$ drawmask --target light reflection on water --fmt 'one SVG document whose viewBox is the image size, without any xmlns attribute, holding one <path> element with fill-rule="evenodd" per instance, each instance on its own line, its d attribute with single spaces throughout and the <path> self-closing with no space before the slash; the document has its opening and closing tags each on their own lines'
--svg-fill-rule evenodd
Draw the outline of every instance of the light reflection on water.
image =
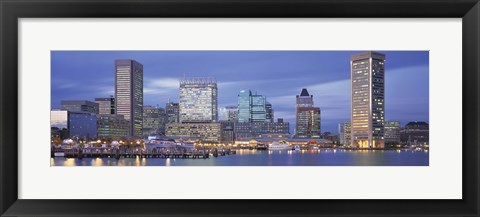
<svg viewBox="0 0 480 217">
<path fill-rule="evenodd" d="M 212 156 L 208 159 L 186 159 L 164 158 L 122 158 L 118 160 L 114 158 L 85 158 L 80 160 L 71 158 L 57 158 L 51 159 L 51 166 L 429 166 L 429 152 L 422 152 L 392 151 L 346 150 L 323 149 L 321 150 L 302 150 L 298 151 L 292 150 L 273 151 L 261 150 L 237 150 L 237 154 L 234 155 L 220 156 L 216 158 Z"/>
</svg>

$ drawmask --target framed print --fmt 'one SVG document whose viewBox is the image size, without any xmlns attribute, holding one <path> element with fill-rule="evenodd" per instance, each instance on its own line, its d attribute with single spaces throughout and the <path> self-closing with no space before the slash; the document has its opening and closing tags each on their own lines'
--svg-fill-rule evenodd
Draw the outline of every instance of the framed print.
<svg viewBox="0 0 480 217">
<path fill-rule="evenodd" d="M 427 216 L 478 216 L 478 75 L 479 5 L 477 1 L 321 1 L 160 1 L 8 1 L 2 1 L 0 143 L 1 211 L 3 216 L 77 216 L 112 215 L 117 216 L 144 215 L 175 216 L 251 216 L 274 215 L 304 216 L 373 215 Z"/>
</svg>

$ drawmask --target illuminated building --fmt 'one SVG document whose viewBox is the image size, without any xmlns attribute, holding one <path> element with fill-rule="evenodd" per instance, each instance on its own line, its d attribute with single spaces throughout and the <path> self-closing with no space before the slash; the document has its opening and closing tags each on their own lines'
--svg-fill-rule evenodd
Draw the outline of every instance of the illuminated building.
<svg viewBox="0 0 480 217">
<path fill-rule="evenodd" d="M 115 99 L 112 95 L 111 97 L 105 98 L 95 98 L 95 102 L 99 105 L 99 114 L 115 114 Z"/>
<path fill-rule="evenodd" d="M 296 96 L 296 121 L 295 138 L 320 138 L 321 134 L 321 112 L 319 107 L 314 107 L 313 99 L 313 95 L 309 94 L 306 88 L 303 88 L 300 94 Z"/>
<path fill-rule="evenodd" d="M 349 121 L 342 123 L 339 124 L 339 138 L 340 144 L 342 144 L 346 146 L 349 146 L 351 143 L 351 122 Z"/>
<path fill-rule="evenodd" d="M 143 109 L 143 134 L 146 135 L 157 134 L 164 135 L 165 131 L 166 117 L 165 110 L 162 108 L 160 108 L 152 106 L 144 106 Z"/>
<path fill-rule="evenodd" d="M 170 99 L 168 103 L 167 103 L 165 108 L 167 117 L 167 123 L 178 123 L 180 122 L 179 117 L 179 103 L 170 102 Z"/>
<path fill-rule="evenodd" d="M 425 122 L 417 121 L 413 122 L 408 122 L 402 130 L 401 128 L 400 137 L 402 144 L 411 145 L 429 145 L 429 124 Z"/>
<path fill-rule="evenodd" d="M 213 122 L 217 121 L 217 84 L 214 78 L 184 78 L 180 80 L 180 96 L 179 103 L 180 123 L 206 123 Z"/>
<path fill-rule="evenodd" d="M 73 111 L 53 110 L 51 112 L 51 128 L 65 129 L 68 130 L 68 137 L 77 139 L 81 139 L 88 140 L 96 138 L 97 134 L 97 115 L 94 113 Z"/>
<path fill-rule="evenodd" d="M 266 101 L 266 97 L 258 94 L 249 90 L 241 90 L 238 96 L 238 115 L 237 113 L 238 122 L 263 122 L 267 121 L 269 122 L 273 122 L 273 117 L 274 117 L 272 105 Z"/>
<path fill-rule="evenodd" d="M 143 120 L 143 65 L 134 60 L 125 59 L 115 60 L 115 96 L 116 102 L 115 106 L 116 114 L 123 115 L 125 119 L 129 121 L 129 136 L 142 136 Z"/>
<path fill-rule="evenodd" d="M 384 148 L 384 91 L 384 73 L 385 55 L 377 52 L 366 52 L 364 53 L 351 55 L 351 124 L 352 134 L 351 143 L 354 148 Z"/>
<path fill-rule="evenodd" d="M 219 109 L 219 121 L 229 121 L 233 122 L 237 121 L 238 106 L 227 106 L 227 107 Z"/>
<path fill-rule="evenodd" d="M 98 114 L 99 112 L 99 106 L 97 103 L 85 100 L 62 100 L 61 103 L 61 109 L 64 110 L 75 112 L 86 112 Z"/>
<path fill-rule="evenodd" d="M 123 116 L 122 115 L 108 114 L 100 114 L 97 118 L 97 138 L 100 139 L 110 139 L 119 140 L 128 135 L 129 131 L 129 121 L 125 120 Z"/>
<path fill-rule="evenodd" d="M 180 80 L 179 118 L 179 123 L 168 123 L 166 126 L 166 136 L 196 139 L 206 142 L 222 142 L 222 127 L 221 123 L 217 122 L 218 117 L 217 104 L 217 84 L 214 78 L 184 78 Z"/>
<path fill-rule="evenodd" d="M 400 122 L 398 121 L 386 121 L 384 127 L 384 137 L 385 143 L 398 144 L 400 144 Z"/>
<path fill-rule="evenodd" d="M 197 139 L 204 142 L 222 142 L 222 133 L 221 131 L 222 127 L 220 122 L 216 122 L 214 123 L 170 123 L 166 125 L 166 136 L 171 137 L 178 137 L 186 139 Z"/>
<path fill-rule="evenodd" d="M 235 136 L 237 140 L 242 139 L 256 138 L 269 137 L 278 137 L 278 135 L 282 135 L 280 137 L 290 137 L 289 126 L 289 122 L 284 122 L 283 119 L 280 119 L 276 122 L 241 122 L 235 123 Z"/>
</svg>

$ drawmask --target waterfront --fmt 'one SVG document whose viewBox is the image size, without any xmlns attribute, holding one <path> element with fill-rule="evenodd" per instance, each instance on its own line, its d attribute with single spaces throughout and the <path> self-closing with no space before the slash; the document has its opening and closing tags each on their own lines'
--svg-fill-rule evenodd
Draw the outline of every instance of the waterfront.
<svg viewBox="0 0 480 217">
<path fill-rule="evenodd" d="M 319 149 L 321 150 L 283 151 L 251 150 L 237 150 L 236 155 L 231 155 L 219 157 L 211 157 L 207 159 L 156 158 L 123 158 L 119 159 L 111 158 L 85 158 L 81 159 L 57 157 L 51 159 L 51 166 L 429 166 L 429 153 L 424 151 L 376 150 L 354 150 L 332 149 Z"/>
</svg>

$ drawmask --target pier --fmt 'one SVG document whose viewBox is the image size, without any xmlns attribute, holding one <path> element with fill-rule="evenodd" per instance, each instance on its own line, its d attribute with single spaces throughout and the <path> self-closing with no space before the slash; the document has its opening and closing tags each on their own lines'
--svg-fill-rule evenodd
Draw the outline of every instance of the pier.
<svg viewBox="0 0 480 217">
<path fill-rule="evenodd" d="M 192 150 L 180 149 L 153 149 L 151 150 L 135 149 L 107 148 L 99 148 L 52 148 L 51 153 L 51 157 L 78 158 L 78 159 L 87 158 L 114 158 L 118 159 L 123 158 L 173 158 L 196 159 L 200 158 L 205 159 L 212 157 L 210 156 L 216 157 L 236 154 L 236 150 L 226 149 L 219 149 L 215 148 L 211 149 L 196 149 Z"/>
</svg>

